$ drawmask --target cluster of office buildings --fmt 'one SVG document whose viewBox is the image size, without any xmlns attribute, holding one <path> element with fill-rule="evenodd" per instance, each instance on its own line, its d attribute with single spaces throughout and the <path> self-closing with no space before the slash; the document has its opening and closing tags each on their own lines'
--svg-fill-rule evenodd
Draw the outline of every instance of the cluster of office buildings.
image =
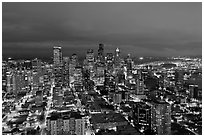
<svg viewBox="0 0 204 137">
<path fill-rule="evenodd" d="M 85 135 L 110 134 L 117 135 L 130 134 L 134 135 L 149 134 L 167 135 L 176 134 L 200 134 L 201 123 L 202 119 L 201 115 L 202 105 L 202 87 L 200 81 L 202 79 L 201 64 L 201 60 L 197 59 L 188 60 L 178 59 L 165 62 L 154 62 L 143 64 L 137 64 L 133 59 L 129 53 L 126 57 L 122 57 L 120 49 L 116 48 L 114 53 L 105 53 L 105 48 L 103 44 L 99 44 L 98 50 L 96 56 L 93 49 L 88 49 L 83 61 L 79 60 L 78 54 L 73 54 L 69 57 L 63 56 L 63 48 L 59 46 L 53 46 L 53 63 L 48 63 L 39 59 L 27 60 L 15 60 L 9 59 L 2 62 L 2 69 L 3 109 L 4 119 L 7 124 L 9 118 L 4 118 L 13 113 L 10 111 L 18 111 L 23 108 L 14 108 L 18 101 L 23 98 L 24 105 L 33 99 L 35 104 L 30 104 L 23 109 L 28 110 L 26 117 L 33 114 L 31 111 L 34 106 L 38 112 L 43 113 L 44 118 L 39 127 L 40 134 L 59 135 Z M 174 128 L 174 124 L 180 128 L 181 133 Z M 15 123 L 17 129 L 21 124 Z M 192 122 L 198 126 L 191 127 Z M 12 132 L 2 131 L 6 134 Z M 192 119 L 195 115 L 198 119 Z M 190 123 L 187 121 L 191 119 Z"/>
</svg>

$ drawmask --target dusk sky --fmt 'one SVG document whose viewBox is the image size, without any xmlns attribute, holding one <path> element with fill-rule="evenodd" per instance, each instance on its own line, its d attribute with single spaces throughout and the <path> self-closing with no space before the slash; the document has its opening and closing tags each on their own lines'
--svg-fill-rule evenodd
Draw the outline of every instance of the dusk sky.
<svg viewBox="0 0 204 137">
<path fill-rule="evenodd" d="M 2 49 L 3 57 L 24 58 L 32 58 L 36 57 L 43 58 L 52 58 L 52 47 L 55 45 L 59 45 L 63 47 L 63 56 L 70 56 L 73 52 L 81 56 L 85 56 L 87 49 L 93 48 L 96 56 L 99 42 L 105 44 L 105 53 L 109 52 L 113 52 L 116 47 L 121 48 L 121 54 L 126 55 L 129 53 L 133 56 L 172 56 L 195 55 L 202 55 L 202 3 L 140 3 L 136 2 L 132 3 L 29 3 L 14 3 L 11 2 L 2 4 L 2 32 L 3 38 Z"/>
</svg>

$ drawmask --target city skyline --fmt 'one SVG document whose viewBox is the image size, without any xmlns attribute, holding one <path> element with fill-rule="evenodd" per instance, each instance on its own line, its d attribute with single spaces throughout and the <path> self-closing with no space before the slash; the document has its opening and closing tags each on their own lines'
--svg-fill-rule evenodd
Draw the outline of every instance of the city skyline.
<svg viewBox="0 0 204 137">
<path fill-rule="evenodd" d="M 54 3 L 48 2 L 2 2 L 2 9 L 2 85 L 2 135 L 202 135 L 202 24 L 202 3 L 185 2 L 167 3 L 136 2 L 132 3 L 105 3 L 88 2 L 84 3 L 58 2 Z"/>
<path fill-rule="evenodd" d="M 95 58 L 92 49 L 86 50 L 86 57 L 81 64 L 76 53 L 69 57 L 62 56 L 63 47 L 57 46 L 53 47 L 53 61 L 51 64 L 36 58 L 32 60 L 17 60 L 9 59 L 2 62 L 2 97 L 3 101 L 2 105 L 3 117 L 2 125 L 3 135 L 182 135 L 198 135 L 202 134 L 202 58 L 180 57 L 167 58 L 164 60 L 160 59 L 156 61 L 150 59 L 146 59 L 150 61 L 138 64 L 133 60 L 129 54 L 126 58 L 121 57 L 121 52 L 119 48 L 113 53 L 104 54 L 105 48 L 103 44 L 98 44 L 98 53 Z"/>
<path fill-rule="evenodd" d="M 4 3 L 2 5 L 2 33 L 3 37 L 2 50 L 3 57 L 24 58 L 32 58 L 36 57 L 43 58 L 48 57 L 52 55 L 52 47 L 56 45 L 64 48 L 63 56 L 70 56 L 75 53 L 80 57 L 85 57 L 86 50 L 93 49 L 96 56 L 96 54 L 99 42 L 105 44 L 105 52 L 107 53 L 112 52 L 113 53 L 118 46 L 121 50 L 121 54 L 126 56 L 129 52 L 133 56 L 168 56 L 201 55 L 202 44 L 201 33 L 202 31 L 201 18 L 202 3 Z"/>
</svg>

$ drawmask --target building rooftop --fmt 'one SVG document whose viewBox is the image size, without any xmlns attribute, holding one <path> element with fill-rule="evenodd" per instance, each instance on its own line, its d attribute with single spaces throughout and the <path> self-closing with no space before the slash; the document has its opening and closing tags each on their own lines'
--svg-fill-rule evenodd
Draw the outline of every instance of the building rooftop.
<svg viewBox="0 0 204 137">
<path fill-rule="evenodd" d="M 54 120 L 61 119 L 59 118 L 66 119 L 75 118 L 76 119 L 80 119 L 85 116 L 81 114 L 78 112 L 68 111 L 66 112 L 55 112 L 51 113 L 49 117 L 47 117 L 47 119 Z"/>
<path fill-rule="evenodd" d="M 110 113 L 106 114 L 102 113 L 97 113 L 99 114 L 92 114 L 91 117 L 91 123 L 97 123 L 95 124 L 99 123 L 103 123 L 118 122 L 124 122 L 127 120 L 119 113 Z"/>
</svg>

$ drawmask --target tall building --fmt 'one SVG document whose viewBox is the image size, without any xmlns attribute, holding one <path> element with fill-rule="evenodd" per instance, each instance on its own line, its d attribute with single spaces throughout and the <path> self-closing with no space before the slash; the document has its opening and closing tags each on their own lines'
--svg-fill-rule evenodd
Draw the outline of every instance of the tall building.
<svg viewBox="0 0 204 137">
<path fill-rule="evenodd" d="M 106 92 L 107 91 L 115 91 L 115 83 L 114 79 L 116 79 L 110 74 L 112 73 L 109 73 L 105 72 L 104 84 Z M 106 69 L 106 71 L 107 71 L 107 70 Z"/>
<path fill-rule="evenodd" d="M 119 68 L 120 66 L 120 52 L 119 48 L 116 48 L 115 53 L 114 63 L 116 68 Z"/>
<path fill-rule="evenodd" d="M 136 80 L 136 93 L 135 91 L 136 95 L 144 95 L 144 81 L 138 78 L 136 78 L 135 82 Z"/>
<path fill-rule="evenodd" d="M 62 54 L 62 50 L 61 50 L 62 48 L 58 46 L 54 46 L 56 47 L 53 47 L 53 55 L 54 71 L 54 80 L 56 85 L 58 86 L 62 86 L 64 83 L 63 84 L 64 79 L 63 74 L 63 61 Z"/>
<path fill-rule="evenodd" d="M 31 82 L 32 93 L 35 94 L 35 93 L 38 89 L 40 85 L 40 79 L 43 78 L 42 64 L 41 60 L 40 60 L 36 58 L 35 59 L 31 61 L 32 67 L 32 84 Z"/>
<path fill-rule="evenodd" d="M 74 76 L 73 75 L 74 80 L 73 84 L 75 88 L 76 89 L 77 89 L 81 90 L 83 85 L 82 81 L 83 83 L 82 78 L 82 68 L 78 66 L 79 67 L 75 67 Z"/>
<path fill-rule="evenodd" d="M 131 57 L 129 53 L 126 60 L 127 67 L 127 71 L 131 71 L 133 67 L 133 59 L 132 61 Z"/>
<path fill-rule="evenodd" d="M 16 94 L 20 93 L 26 86 L 25 78 L 25 74 L 24 71 L 18 71 L 20 70 L 16 71 L 15 76 L 15 82 L 16 90 Z"/>
<path fill-rule="evenodd" d="M 58 46 L 54 46 L 53 49 L 53 62 L 55 67 L 57 67 L 62 66 L 62 48 Z"/>
<path fill-rule="evenodd" d="M 14 71 L 8 71 L 6 74 L 6 89 L 8 93 L 12 92 L 15 93 L 16 91 L 16 79 L 15 81 L 16 77 Z"/>
<path fill-rule="evenodd" d="M 151 129 L 151 106 L 150 106 L 143 102 L 136 102 L 136 104 L 134 108 L 133 107 L 133 112 L 134 124 L 139 127 L 140 127 L 140 129 L 146 130 Z"/>
<path fill-rule="evenodd" d="M 99 44 L 98 54 L 97 59 L 97 64 L 100 65 L 104 65 L 105 61 L 104 50 L 104 45 L 103 44 Z"/>
<path fill-rule="evenodd" d="M 110 73 L 112 73 L 113 69 L 114 65 L 113 67 L 114 63 L 114 57 L 112 53 L 107 53 L 106 60 L 106 70 Z"/>
<path fill-rule="evenodd" d="M 87 51 L 86 58 L 84 61 L 84 69 L 88 71 L 89 75 L 89 78 L 92 79 L 94 75 L 94 64 L 95 66 L 94 61 L 94 54 L 93 49 L 90 49 Z"/>
<path fill-rule="evenodd" d="M 47 117 L 47 129 L 49 134 L 54 135 L 85 135 L 85 119 L 84 115 L 82 115 L 77 112 L 67 111 L 69 112 L 63 112 L 51 113 L 51 115 Z"/>
<path fill-rule="evenodd" d="M 54 87 L 53 90 L 53 99 L 52 97 L 53 101 L 53 106 L 55 107 L 59 107 L 63 106 L 64 99 L 63 101 L 64 94 L 63 91 L 61 87 Z"/>
<path fill-rule="evenodd" d="M 41 106 L 43 103 L 43 91 L 37 91 L 36 94 L 35 102 L 36 106 Z"/>
<path fill-rule="evenodd" d="M 103 44 L 99 44 L 98 55 L 99 56 L 104 56 L 104 45 Z"/>
<path fill-rule="evenodd" d="M 69 68 L 70 58 L 68 57 L 63 57 L 63 73 L 64 81 L 63 82 L 65 86 L 69 86 Z"/>
<path fill-rule="evenodd" d="M 78 65 L 79 63 L 78 62 L 78 58 L 77 54 L 72 54 L 71 59 L 70 57 L 69 70 L 69 81 L 70 85 L 74 80 L 74 77 L 75 69 Z"/>
<path fill-rule="evenodd" d="M 198 89 L 198 85 L 194 84 L 196 85 L 193 84 L 191 85 L 189 85 L 190 98 L 192 98 L 197 99 L 199 95 Z"/>
<path fill-rule="evenodd" d="M 94 53 L 93 49 L 89 49 L 87 52 L 86 57 L 87 61 L 90 62 L 94 62 Z"/>
<path fill-rule="evenodd" d="M 105 77 L 105 67 L 103 66 L 97 66 L 96 69 L 96 82 L 95 80 L 96 85 L 104 85 Z"/>
<path fill-rule="evenodd" d="M 40 74 L 42 70 L 41 68 L 42 64 L 41 60 L 40 60 L 36 58 L 33 60 L 32 61 L 32 70 L 38 72 Z"/>
<path fill-rule="evenodd" d="M 6 91 L 7 87 L 7 80 L 6 82 L 7 76 L 6 77 L 7 68 L 7 64 L 4 60 L 2 63 L 2 90 L 6 92 L 7 90 Z"/>
<path fill-rule="evenodd" d="M 181 90 L 182 90 L 183 86 L 184 76 L 184 72 L 181 70 L 176 70 L 175 73 L 175 83 L 178 89 Z"/>
<path fill-rule="evenodd" d="M 171 105 L 163 100 L 154 100 L 152 101 L 147 105 L 150 105 L 152 107 L 151 112 L 152 116 L 151 114 L 151 128 L 156 134 L 161 135 L 171 135 Z"/>
</svg>

